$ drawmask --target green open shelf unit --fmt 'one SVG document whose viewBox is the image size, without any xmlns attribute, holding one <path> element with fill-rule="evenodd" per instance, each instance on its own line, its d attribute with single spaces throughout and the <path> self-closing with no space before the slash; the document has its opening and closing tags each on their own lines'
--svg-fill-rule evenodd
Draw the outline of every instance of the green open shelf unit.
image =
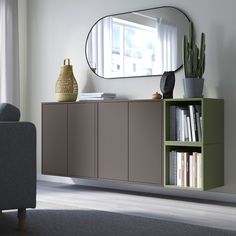
<svg viewBox="0 0 236 236">
<path fill-rule="evenodd" d="M 189 99 L 165 99 L 164 102 L 164 187 L 171 188 L 193 190 L 201 191 L 210 189 L 218 187 L 224 185 L 224 103 L 223 99 L 201 98 L 191 98 Z M 190 105 L 200 105 L 201 109 L 202 121 L 202 137 L 201 141 L 194 142 L 186 141 L 180 141 L 170 140 L 170 106 L 183 106 L 188 107 Z M 200 165 L 201 175 L 201 187 L 186 187 L 169 184 L 169 155 L 172 150 L 178 150 L 180 149 L 184 152 L 200 152 L 202 156 L 201 167 Z"/>
</svg>

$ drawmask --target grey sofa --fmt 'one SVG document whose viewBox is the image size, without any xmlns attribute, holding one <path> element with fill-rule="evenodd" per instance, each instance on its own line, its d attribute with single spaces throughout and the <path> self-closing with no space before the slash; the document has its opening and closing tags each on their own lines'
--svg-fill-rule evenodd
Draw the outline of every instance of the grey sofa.
<svg viewBox="0 0 236 236">
<path fill-rule="evenodd" d="M 26 227 L 26 208 L 36 208 L 36 130 L 34 125 L 29 122 L 7 121 L 0 121 L 0 213 L 5 210 L 14 209 L 18 209 L 18 221 L 19 229 L 23 231 Z"/>
</svg>

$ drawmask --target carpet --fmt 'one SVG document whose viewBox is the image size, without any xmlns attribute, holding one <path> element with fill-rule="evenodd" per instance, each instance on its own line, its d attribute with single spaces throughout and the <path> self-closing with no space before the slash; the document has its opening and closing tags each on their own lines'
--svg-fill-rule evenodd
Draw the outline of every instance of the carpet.
<svg viewBox="0 0 236 236">
<path fill-rule="evenodd" d="M 122 214 L 91 210 L 28 210 L 27 215 L 27 220 L 28 228 L 26 232 L 17 232 L 17 223 L 16 212 L 3 212 L 0 216 L 0 236 L 12 236 L 16 235 L 33 236 L 88 236 L 166 236 L 228 236 L 236 235 L 236 232 L 230 231 L 207 227 L 193 225 L 189 224 L 166 221 Z"/>
</svg>

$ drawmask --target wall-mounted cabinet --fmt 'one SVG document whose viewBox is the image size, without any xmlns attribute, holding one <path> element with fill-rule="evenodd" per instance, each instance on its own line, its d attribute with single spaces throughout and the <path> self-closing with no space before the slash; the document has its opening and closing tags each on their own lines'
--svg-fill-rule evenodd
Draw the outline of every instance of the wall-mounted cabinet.
<svg viewBox="0 0 236 236">
<path fill-rule="evenodd" d="M 42 156 L 43 174 L 85 178 L 94 178 L 135 182 L 162 185 L 162 145 L 162 124 L 163 122 L 162 101 L 147 100 L 133 101 L 114 101 L 88 102 L 64 103 L 42 103 L 42 140 L 43 144 Z"/>
<path fill-rule="evenodd" d="M 126 181 L 164 186 L 173 189 L 205 190 L 224 185 L 224 104 L 222 99 L 198 99 L 164 99 L 164 113 L 163 109 L 163 100 L 105 101 L 80 102 L 72 103 L 42 103 L 42 174 L 86 178 L 93 178 Z"/>
</svg>

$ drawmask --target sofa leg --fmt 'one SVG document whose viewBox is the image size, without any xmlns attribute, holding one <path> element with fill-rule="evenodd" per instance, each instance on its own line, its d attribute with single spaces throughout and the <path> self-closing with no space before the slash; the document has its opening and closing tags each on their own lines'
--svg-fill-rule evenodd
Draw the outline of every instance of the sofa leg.
<svg viewBox="0 0 236 236">
<path fill-rule="evenodd" d="M 18 215 L 17 213 L 18 219 L 18 230 L 23 231 L 27 230 L 26 229 L 26 209 L 18 209 Z"/>
</svg>

